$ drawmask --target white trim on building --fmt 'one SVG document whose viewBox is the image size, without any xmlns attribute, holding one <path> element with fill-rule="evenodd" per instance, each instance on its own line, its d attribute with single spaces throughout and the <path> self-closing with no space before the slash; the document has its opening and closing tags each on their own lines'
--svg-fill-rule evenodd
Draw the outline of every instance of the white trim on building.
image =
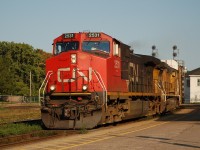
<svg viewBox="0 0 200 150">
<path fill-rule="evenodd" d="M 188 74 L 187 76 L 186 74 L 185 83 L 184 93 L 185 95 L 185 103 L 200 103 L 200 68 L 195 69 L 194 71 L 190 71 Z"/>
</svg>

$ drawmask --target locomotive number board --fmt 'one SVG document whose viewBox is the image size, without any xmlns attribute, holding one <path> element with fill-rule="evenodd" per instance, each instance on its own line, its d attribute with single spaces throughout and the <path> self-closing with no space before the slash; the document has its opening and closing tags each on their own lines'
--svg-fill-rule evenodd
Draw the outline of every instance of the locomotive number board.
<svg viewBox="0 0 200 150">
<path fill-rule="evenodd" d="M 90 38 L 97 38 L 101 37 L 101 34 L 97 32 L 89 32 L 91 33 L 87 33 L 87 37 Z"/>
<path fill-rule="evenodd" d="M 75 34 L 73 33 L 66 33 L 65 35 L 64 33 L 64 38 L 69 38 L 67 39 L 74 38 L 75 38 Z"/>
</svg>

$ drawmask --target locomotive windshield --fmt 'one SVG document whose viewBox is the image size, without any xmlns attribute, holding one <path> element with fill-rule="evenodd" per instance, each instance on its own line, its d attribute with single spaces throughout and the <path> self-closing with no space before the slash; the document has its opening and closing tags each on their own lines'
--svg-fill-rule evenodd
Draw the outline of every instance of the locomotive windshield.
<svg viewBox="0 0 200 150">
<path fill-rule="evenodd" d="M 78 50 L 79 46 L 79 42 L 77 41 L 72 41 L 68 42 L 56 43 L 56 48 L 55 53 L 58 54 L 62 52 L 65 52 L 71 50 Z"/>
<path fill-rule="evenodd" d="M 108 41 L 85 41 L 82 43 L 82 47 L 83 51 L 91 52 L 95 51 L 96 52 L 100 52 L 109 53 L 110 51 L 110 45 Z"/>
</svg>

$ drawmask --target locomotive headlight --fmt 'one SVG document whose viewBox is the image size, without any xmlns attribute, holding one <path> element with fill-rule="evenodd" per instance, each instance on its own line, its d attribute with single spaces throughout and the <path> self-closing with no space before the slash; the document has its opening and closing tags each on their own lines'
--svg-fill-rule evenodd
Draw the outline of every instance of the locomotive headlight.
<svg viewBox="0 0 200 150">
<path fill-rule="evenodd" d="M 54 91 L 56 89 L 55 85 L 51 85 L 50 88 L 51 91 Z"/>
<path fill-rule="evenodd" d="M 89 88 L 88 87 L 87 85 L 83 85 L 82 88 L 83 91 L 85 91 Z"/>
<path fill-rule="evenodd" d="M 75 64 L 77 60 L 76 54 L 71 54 L 71 63 Z"/>
</svg>

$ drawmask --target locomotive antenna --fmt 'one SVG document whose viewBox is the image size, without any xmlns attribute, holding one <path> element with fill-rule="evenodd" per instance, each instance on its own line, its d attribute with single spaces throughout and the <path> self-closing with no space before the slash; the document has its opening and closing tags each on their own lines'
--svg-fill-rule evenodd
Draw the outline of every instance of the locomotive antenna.
<svg viewBox="0 0 200 150">
<path fill-rule="evenodd" d="M 132 54 L 134 54 L 134 49 L 132 47 L 130 50 L 131 55 Z"/>
<path fill-rule="evenodd" d="M 91 31 L 89 30 L 83 30 L 84 33 L 89 33 Z"/>
<path fill-rule="evenodd" d="M 152 47 L 152 56 L 157 58 L 158 56 L 158 50 L 154 44 Z"/>
<path fill-rule="evenodd" d="M 134 54 L 134 47 L 133 49 L 134 45 L 134 42 L 130 42 L 129 44 L 130 48 L 130 53 L 133 54 Z"/>
</svg>

